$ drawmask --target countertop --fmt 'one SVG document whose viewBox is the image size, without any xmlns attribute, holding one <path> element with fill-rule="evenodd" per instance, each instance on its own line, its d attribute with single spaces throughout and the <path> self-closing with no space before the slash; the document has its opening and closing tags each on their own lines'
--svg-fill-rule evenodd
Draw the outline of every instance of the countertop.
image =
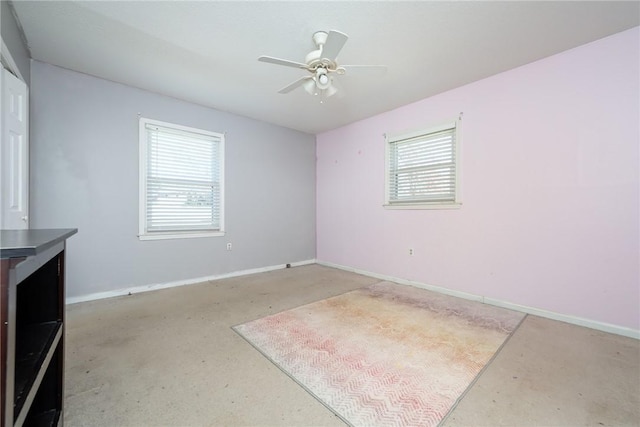
<svg viewBox="0 0 640 427">
<path fill-rule="evenodd" d="M 26 230 L 0 230 L 0 257 L 5 258 L 26 257 L 35 255 L 53 246 L 77 233 L 77 229 L 28 229 Z"/>
</svg>

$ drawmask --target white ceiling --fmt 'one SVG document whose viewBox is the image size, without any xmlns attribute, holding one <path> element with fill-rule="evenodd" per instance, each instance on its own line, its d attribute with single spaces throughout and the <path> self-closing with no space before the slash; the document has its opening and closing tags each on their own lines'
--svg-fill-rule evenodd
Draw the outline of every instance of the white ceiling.
<svg viewBox="0 0 640 427">
<path fill-rule="evenodd" d="M 640 2 L 583 1 L 521 1 L 499 2 L 471 1 L 352 1 L 346 2 L 316 1 L 198 1 L 12 1 L 34 59 L 207 106 L 314 134 L 339 127 L 589 42 L 640 25 Z M 306 54 L 315 48 L 310 37 L 315 31 L 341 30 L 350 37 L 338 58 L 338 64 L 385 64 L 389 70 L 382 76 L 339 76 L 345 96 L 328 98 L 323 104 L 300 88 L 286 95 L 278 94 L 278 90 L 304 75 L 305 71 L 256 61 L 259 55 L 268 55 L 303 62 Z"/>
</svg>

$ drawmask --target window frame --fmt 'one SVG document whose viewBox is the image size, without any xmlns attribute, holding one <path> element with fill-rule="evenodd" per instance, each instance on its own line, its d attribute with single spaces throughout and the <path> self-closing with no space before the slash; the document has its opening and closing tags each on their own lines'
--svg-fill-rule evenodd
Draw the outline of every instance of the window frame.
<svg viewBox="0 0 640 427">
<path fill-rule="evenodd" d="M 462 156 L 461 147 L 461 118 L 456 118 L 420 130 L 391 134 L 385 134 L 385 148 L 384 165 L 385 173 L 384 202 L 383 206 L 387 209 L 458 209 L 462 206 L 461 193 L 461 160 Z M 454 201 L 429 200 L 411 201 L 391 201 L 391 145 L 396 142 L 408 139 L 423 137 L 433 134 L 452 129 L 454 130 L 454 163 L 455 167 L 454 180 Z"/>
<path fill-rule="evenodd" d="M 210 237 L 225 236 L 225 181 L 225 134 L 176 124 L 143 117 L 139 117 L 139 228 L 138 239 L 143 240 L 155 240 Z M 195 133 L 219 139 L 219 183 L 220 189 L 219 228 L 214 230 L 202 229 L 194 229 L 159 231 L 147 231 L 147 172 L 148 138 L 147 125 L 156 126 L 176 130 L 182 132 Z"/>
</svg>

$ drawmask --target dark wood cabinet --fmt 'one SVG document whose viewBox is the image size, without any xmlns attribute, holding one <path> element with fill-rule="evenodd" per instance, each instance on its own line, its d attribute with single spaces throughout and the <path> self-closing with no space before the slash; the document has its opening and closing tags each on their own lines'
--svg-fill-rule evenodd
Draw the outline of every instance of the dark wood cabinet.
<svg viewBox="0 0 640 427">
<path fill-rule="evenodd" d="M 48 230 L 0 230 L 1 271 L 0 316 L 0 355 L 2 370 L 0 387 L 1 395 L 1 406 L 0 427 L 19 426 L 53 426 L 62 425 L 64 400 L 64 314 L 65 284 L 65 255 L 66 239 L 76 233 L 76 229 Z"/>
</svg>

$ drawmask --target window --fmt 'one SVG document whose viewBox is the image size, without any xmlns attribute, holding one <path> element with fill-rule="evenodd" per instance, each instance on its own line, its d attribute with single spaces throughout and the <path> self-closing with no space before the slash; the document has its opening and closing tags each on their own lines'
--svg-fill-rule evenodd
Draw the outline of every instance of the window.
<svg viewBox="0 0 640 427">
<path fill-rule="evenodd" d="M 139 236 L 141 240 L 193 237 L 224 235 L 224 187 L 223 183 L 224 169 L 224 134 L 215 133 L 148 119 L 140 118 L 140 225 Z"/>
<path fill-rule="evenodd" d="M 392 208 L 448 208 L 459 207 L 459 149 L 458 120 L 431 129 L 400 135 L 386 136 L 386 188 L 385 207 Z"/>
</svg>

